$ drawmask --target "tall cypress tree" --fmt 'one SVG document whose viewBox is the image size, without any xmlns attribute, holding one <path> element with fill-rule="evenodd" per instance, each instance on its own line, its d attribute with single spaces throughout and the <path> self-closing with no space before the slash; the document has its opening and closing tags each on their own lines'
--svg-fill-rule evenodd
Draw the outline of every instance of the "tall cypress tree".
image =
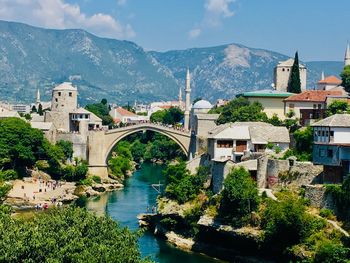
<svg viewBox="0 0 350 263">
<path fill-rule="evenodd" d="M 299 65 L 298 52 L 296 52 L 295 55 L 294 62 L 291 71 L 289 82 L 287 90 L 288 92 L 297 93 L 301 93 L 301 85 L 300 76 Z"/>
</svg>

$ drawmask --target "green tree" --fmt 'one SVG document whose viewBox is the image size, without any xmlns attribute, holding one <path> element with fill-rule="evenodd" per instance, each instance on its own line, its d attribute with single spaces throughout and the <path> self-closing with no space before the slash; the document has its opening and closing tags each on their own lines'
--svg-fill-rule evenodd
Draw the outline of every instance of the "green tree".
<svg viewBox="0 0 350 263">
<path fill-rule="evenodd" d="M 107 99 L 104 98 L 101 100 L 101 104 L 106 105 L 107 105 Z"/>
<path fill-rule="evenodd" d="M 39 104 L 38 109 L 38 113 L 41 117 L 43 114 L 43 109 L 41 104 Z"/>
<path fill-rule="evenodd" d="M 295 93 L 301 93 L 301 89 L 300 72 L 298 55 L 298 51 L 297 53 L 296 51 L 293 65 L 291 69 L 290 77 L 287 89 L 288 92 Z"/>
<path fill-rule="evenodd" d="M 73 156 L 73 146 L 72 142 L 63 140 L 61 140 L 57 142 L 56 145 L 61 148 L 63 152 L 66 159 L 71 160 Z"/>
<path fill-rule="evenodd" d="M 345 66 L 343 70 L 340 75 L 340 76 L 342 80 L 342 85 L 348 93 L 349 91 L 350 93 L 350 65 L 346 65 L 348 66 Z"/>
<path fill-rule="evenodd" d="M 245 222 L 250 213 L 257 210 L 259 203 L 259 199 L 258 192 L 256 184 L 250 176 L 249 172 L 242 167 L 234 168 L 228 175 L 224 182 L 224 188 L 221 194 L 222 196 L 220 207 L 220 215 L 224 218 L 232 223 L 233 225 L 238 226 Z"/>
<path fill-rule="evenodd" d="M 37 110 L 35 105 L 33 105 L 31 109 L 31 113 L 37 113 Z"/>
<path fill-rule="evenodd" d="M 168 165 L 164 172 L 163 172 L 166 178 L 166 184 L 165 195 L 169 198 L 175 200 L 181 204 L 182 204 L 195 198 L 198 194 L 201 189 L 203 189 L 203 185 L 207 177 L 207 173 L 200 171 L 195 175 L 191 175 L 189 171 L 186 167 L 186 162 L 181 162 L 178 164 L 172 165 Z"/>
<path fill-rule="evenodd" d="M 96 262 L 144 262 L 141 258 L 137 243 L 137 235 L 126 228 L 120 227 L 118 223 L 114 221 L 108 216 L 97 216 L 83 209 L 72 207 L 67 208 L 49 210 L 47 213 L 36 214 L 33 218 L 25 220 L 17 219 L 12 218 L 5 208 L 0 210 L 0 262 Z"/>
<path fill-rule="evenodd" d="M 347 101 L 334 100 L 331 104 L 327 106 L 327 115 L 330 116 L 335 114 L 340 113 L 348 112 L 350 110 Z"/>
<path fill-rule="evenodd" d="M 84 108 L 93 113 L 97 116 L 102 119 L 102 124 L 110 126 L 113 125 L 113 119 L 109 114 L 109 107 L 106 99 L 101 99 L 103 100 L 99 103 L 85 105 L 87 106 Z"/>
<path fill-rule="evenodd" d="M 221 113 L 217 121 L 218 124 L 222 124 L 230 122 L 243 121 L 267 121 L 267 115 L 263 112 L 263 108 L 261 104 L 257 102 L 250 103 L 247 99 L 243 97 L 239 97 L 231 101 L 224 106 L 211 111 L 211 113 Z"/>
<path fill-rule="evenodd" d="M 168 109 L 170 110 L 163 110 L 155 112 L 151 115 L 150 120 L 153 122 L 158 122 L 171 125 L 174 125 L 181 121 L 183 119 L 184 113 L 177 107 L 172 107 Z"/>
<path fill-rule="evenodd" d="M 305 201 L 292 193 L 286 193 L 286 194 L 279 196 L 279 200 L 275 201 L 271 199 L 266 199 L 265 208 L 262 213 L 261 225 L 265 232 L 265 236 L 264 237 L 266 246 L 268 246 L 279 252 L 285 252 L 287 248 L 291 248 L 293 245 L 301 243 L 312 234 L 322 229 L 325 225 L 323 219 L 318 219 L 307 213 L 306 210 Z"/>
</svg>

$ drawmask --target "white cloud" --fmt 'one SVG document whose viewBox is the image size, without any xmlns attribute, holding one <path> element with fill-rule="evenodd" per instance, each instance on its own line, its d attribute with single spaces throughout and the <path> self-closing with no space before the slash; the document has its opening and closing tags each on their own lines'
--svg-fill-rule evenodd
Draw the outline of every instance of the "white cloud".
<svg viewBox="0 0 350 263">
<path fill-rule="evenodd" d="M 201 33 L 201 29 L 197 28 L 195 28 L 189 31 L 189 38 L 194 39 L 198 37 Z"/>
<path fill-rule="evenodd" d="M 127 0 L 117 0 L 117 4 L 121 6 L 126 4 Z"/>
<path fill-rule="evenodd" d="M 223 15 L 225 17 L 230 17 L 234 15 L 234 12 L 230 10 L 230 6 L 228 6 L 236 0 L 207 0 L 205 4 L 205 8 L 208 12 L 219 15 Z"/>
<path fill-rule="evenodd" d="M 235 15 L 231 5 L 237 0 L 206 0 L 204 4 L 204 7 L 205 13 L 203 18 L 199 25 L 189 31 L 188 35 L 190 39 L 194 39 L 198 37 L 205 29 L 209 28 L 213 28 L 217 27 L 221 25 L 223 19 L 231 17 Z"/>
<path fill-rule="evenodd" d="M 32 25 L 50 28 L 64 29 L 69 28 L 81 28 L 101 36 L 115 38 L 130 38 L 135 36 L 135 33 L 130 24 L 123 24 L 109 14 L 97 13 L 90 16 L 81 11 L 79 5 L 65 3 L 64 0 L 0 0 L 0 19 L 27 23 Z"/>
</svg>

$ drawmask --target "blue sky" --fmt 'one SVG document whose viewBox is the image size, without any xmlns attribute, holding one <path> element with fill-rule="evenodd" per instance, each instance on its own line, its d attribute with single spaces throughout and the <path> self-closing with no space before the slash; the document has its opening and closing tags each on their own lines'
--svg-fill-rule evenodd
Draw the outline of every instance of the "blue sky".
<svg viewBox="0 0 350 263">
<path fill-rule="evenodd" d="M 166 50 L 213 46 L 231 43 L 237 43 L 252 47 L 268 49 L 292 56 L 297 49 L 301 59 L 305 61 L 314 60 L 342 60 L 347 42 L 350 38 L 350 0 L 345 0 L 0 0 L 0 19 L 23 22 L 38 26 L 50 28 L 83 28 L 97 35 L 133 41 L 148 50 Z"/>
</svg>

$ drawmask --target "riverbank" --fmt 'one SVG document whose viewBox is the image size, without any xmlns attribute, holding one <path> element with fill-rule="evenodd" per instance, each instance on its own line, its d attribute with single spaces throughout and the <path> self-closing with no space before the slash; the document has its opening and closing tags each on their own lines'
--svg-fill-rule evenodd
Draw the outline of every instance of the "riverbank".
<svg viewBox="0 0 350 263">
<path fill-rule="evenodd" d="M 139 226 L 150 230 L 154 235 L 164 239 L 169 243 L 185 251 L 189 251 L 203 254 L 213 258 L 231 262 L 276 262 L 268 255 L 268 251 L 261 250 L 263 230 L 253 227 L 247 227 L 237 228 L 217 222 L 214 218 L 208 215 L 202 215 L 197 224 L 199 230 L 195 237 L 190 237 L 180 229 L 178 229 L 171 223 L 176 221 L 176 224 L 183 224 L 179 222 L 184 221 L 183 207 L 178 207 L 177 211 L 170 212 L 174 207 L 173 201 L 168 202 L 163 199 L 161 212 L 157 214 L 138 214 Z"/>
<path fill-rule="evenodd" d="M 124 185 L 112 179 L 105 180 L 100 183 L 94 183 L 90 186 L 86 185 L 80 185 L 75 182 L 69 182 L 52 180 L 50 177 L 46 176 L 45 179 L 33 177 L 26 177 L 21 180 L 14 180 L 9 182 L 12 186 L 12 188 L 3 202 L 16 210 L 20 210 L 33 209 L 39 207 L 44 207 L 46 208 L 63 204 L 71 203 L 72 202 L 83 196 L 85 197 L 98 196 L 105 192 L 122 189 Z"/>
</svg>

